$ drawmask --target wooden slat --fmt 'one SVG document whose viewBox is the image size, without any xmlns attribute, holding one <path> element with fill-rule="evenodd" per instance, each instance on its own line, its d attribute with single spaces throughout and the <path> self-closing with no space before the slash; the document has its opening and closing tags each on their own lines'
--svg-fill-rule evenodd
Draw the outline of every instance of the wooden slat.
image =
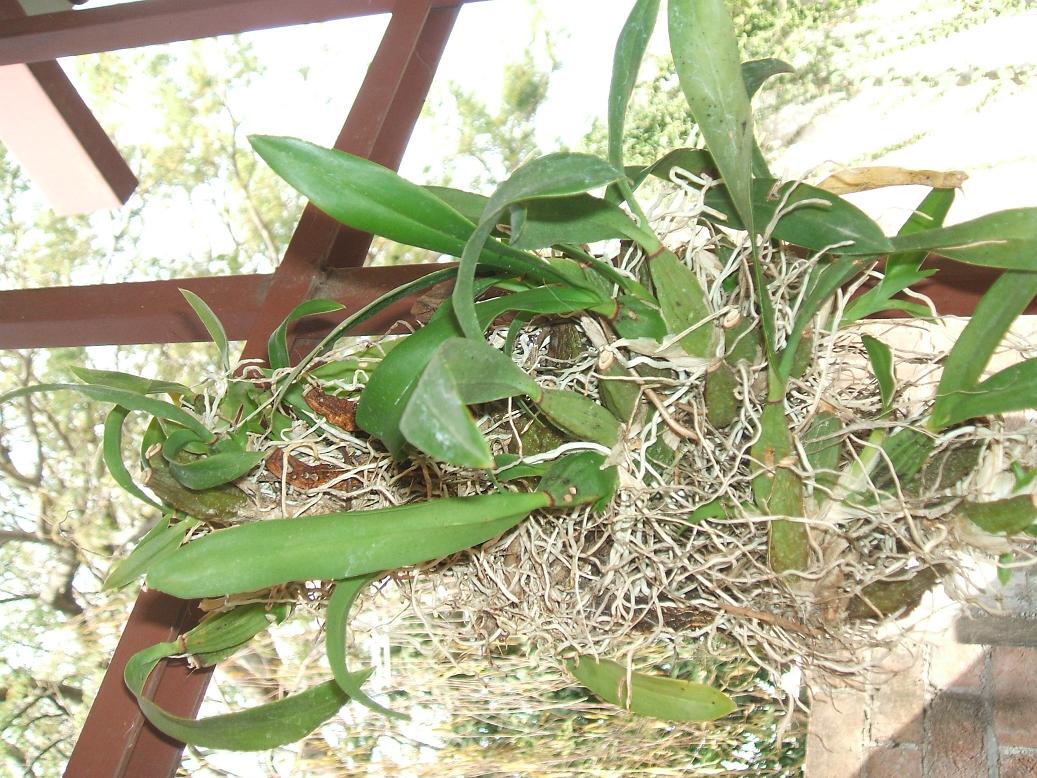
<svg viewBox="0 0 1037 778">
<path fill-rule="evenodd" d="M 56 59 L 60 57 L 108 51 L 266 29 L 392 12 L 397 6 L 405 12 L 415 0 L 140 0 L 111 6 L 35 16 L 31 18 L 6 22 L 0 28 L 0 65 Z M 477 0 L 431 0 L 432 7 L 452 7 Z"/>
</svg>

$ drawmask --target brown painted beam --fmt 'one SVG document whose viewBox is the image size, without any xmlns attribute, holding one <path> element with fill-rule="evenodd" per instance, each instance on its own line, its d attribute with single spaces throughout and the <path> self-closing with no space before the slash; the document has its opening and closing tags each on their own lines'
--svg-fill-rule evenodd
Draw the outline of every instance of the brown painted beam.
<svg viewBox="0 0 1037 778">
<path fill-rule="evenodd" d="M 272 278 L 269 274 L 80 286 L 0 291 L 0 348 L 47 348 L 71 346 L 206 341 L 209 337 L 179 291 L 184 287 L 201 296 L 214 310 L 224 323 L 230 338 L 241 341 L 246 338 Z"/>
<path fill-rule="evenodd" d="M 71 215 L 118 207 L 127 200 L 137 186 L 137 179 L 120 153 L 59 65 L 52 60 L 25 65 L 19 64 L 0 67 L 0 87 L 4 108 L 0 113 L 0 140 L 20 163 L 36 185 L 40 187 L 58 215 Z M 0 0 L 0 18 L 8 24 L 27 18 L 18 0 Z"/>
<path fill-rule="evenodd" d="M 139 0 L 111 6 L 42 15 L 6 22 L 0 28 L 0 65 L 49 60 L 64 57 L 288 26 L 406 10 L 413 4 L 423 4 L 424 0 Z M 431 0 L 432 7 L 451 7 L 480 0 Z"/>
</svg>

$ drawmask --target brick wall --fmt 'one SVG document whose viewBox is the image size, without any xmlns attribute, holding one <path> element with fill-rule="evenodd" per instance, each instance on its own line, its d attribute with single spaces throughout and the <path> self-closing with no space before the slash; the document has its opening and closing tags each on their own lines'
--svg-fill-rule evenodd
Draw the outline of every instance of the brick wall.
<svg viewBox="0 0 1037 778">
<path fill-rule="evenodd" d="M 983 611 L 947 614 L 947 606 L 929 605 L 933 613 L 919 620 L 907 637 L 891 652 L 875 658 L 879 665 L 864 689 L 839 687 L 815 698 L 809 727 L 805 776 L 813 778 L 1037 778 L 1037 621 L 1031 617 L 1035 587 L 1024 573 L 997 604 L 1018 609 L 1014 614 L 989 616 Z M 978 632 L 990 638 L 988 646 L 964 642 Z"/>
</svg>

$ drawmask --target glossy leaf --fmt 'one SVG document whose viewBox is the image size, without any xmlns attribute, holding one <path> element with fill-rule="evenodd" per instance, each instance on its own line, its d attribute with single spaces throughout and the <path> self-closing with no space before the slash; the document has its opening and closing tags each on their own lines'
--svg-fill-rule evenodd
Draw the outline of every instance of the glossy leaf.
<svg viewBox="0 0 1037 778">
<path fill-rule="evenodd" d="M 294 309 L 270 336 L 268 343 L 269 364 L 272 369 L 289 368 L 290 361 L 287 343 L 287 330 L 291 324 L 305 317 L 342 310 L 343 305 L 333 300 L 316 299 L 303 302 Z"/>
<path fill-rule="evenodd" d="M 225 330 L 219 319 L 211 309 L 199 296 L 187 289 L 180 289 L 180 291 L 203 324 L 217 348 L 220 360 L 220 365 L 224 372 L 228 372 L 230 368 L 229 353 L 229 345 Z"/>
<path fill-rule="evenodd" d="M 362 675 L 349 672 L 346 657 L 348 618 L 357 597 L 361 591 L 373 581 L 375 576 L 360 576 L 337 581 L 326 607 L 326 654 L 335 679 L 341 689 L 354 701 L 376 712 L 392 718 L 410 720 L 409 716 L 392 710 L 376 702 L 362 690 Z"/>
<path fill-rule="evenodd" d="M 615 466 L 605 466 L 605 456 L 597 452 L 589 451 L 583 451 L 564 455 L 550 464 L 536 490 L 550 495 L 554 507 L 575 506 L 585 504 L 594 504 L 595 510 L 603 510 L 616 492 L 619 482 L 618 471 Z"/>
<path fill-rule="evenodd" d="M 551 422 L 577 439 L 591 441 L 610 448 L 616 445 L 619 439 L 620 425 L 618 420 L 606 409 L 590 398 L 571 390 L 543 389 L 540 399 L 535 400 L 539 409 Z"/>
<path fill-rule="evenodd" d="M 672 252 L 664 250 L 650 261 L 649 269 L 662 314 L 668 326 L 671 335 L 684 332 L 689 328 L 696 327 L 679 338 L 679 344 L 689 356 L 705 357 L 712 356 L 717 336 L 715 323 L 707 320 L 711 313 L 705 291 L 694 272 Z"/>
<path fill-rule="evenodd" d="M 921 304 L 895 300 L 894 296 L 918 282 L 934 274 L 935 270 L 919 270 L 927 254 L 924 250 L 891 254 L 887 259 L 883 272 L 883 277 L 879 284 L 850 302 L 844 313 L 842 321 L 843 326 L 881 311 L 890 310 L 900 310 L 917 315 L 928 315 L 928 308 Z M 932 189 L 900 229 L 898 235 L 903 236 L 942 226 L 944 220 L 955 197 L 955 189 Z"/>
<path fill-rule="evenodd" d="M 623 177 L 623 173 L 599 158 L 581 153 L 559 152 L 535 159 L 518 168 L 510 177 L 500 184 L 488 201 L 479 224 L 465 245 L 452 295 L 455 313 L 465 337 L 480 339 L 483 335 L 474 308 L 474 279 L 479 258 L 499 216 L 514 205 L 529 200 L 570 196 L 607 185 Z"/>
<path fill-rule="evenodd" d="M 895 237 L 892 242 L 896 252 L 935 251 L 944 256 L 972 265 L 1014 270 L 1037 271 L 1037 208 L 1019 208 L 994 213 L 948 227 L 924 230 Z"/>
<path fill-rule="evenodd" d="M 624 666 L 610 660 L 597 660 L 588 656 L 581 656 L 567 663 L 567 668 L 580 683 L 606 702 L 636 713 L 668 721 L 712 721 L 732 712 L 737 708 L 731 698 L 714 688 L 703 684 L 636 672 L 629 673 Z"/>
<path fill-rule="evenodd" d="M 775 75 L 794 73 L 794 68 L 785 61 L 775 58 L 761 58 L 761 59 L 746 61 L 741 64 L 741 73 L 747 95 L 751 100 L 766 81 Z"/>
<path fill-rule="evenodd" d="M 161 510 L 162 506 L 141 490 L 134 480 L 123 460 L 123 426 L 130 411 L 122 406 L 114 406 L 105 419 L 102 443 L 102 454 L 105 465 L 115 482 L 126 492 L 146 503 Z"/>
<path fill-rule="evenodd" d="M 794 182 L 782 183 L 766 179 L 755 179 L 752 185 L 752 202 L 756 218 L 755 222 L 756 230 L 762 233 L 770 227 L 778 209 L 782 208 L 783 214 L 774 226 L 771 234 L 773 238 L 817 251 L 839 244 L 850 244 L 831 250 L 834 254 L 861 256 L 884 254 L 893 251 L 894 247 L 877 223 L 861 210 L 844 199 L 807 184 Z M 724 214 L 726 219 L 716 223 L 730 228 L 744 229 L 745 222 L 734 207 L 726 187 L 716 185 L 708 191 L 705 198 L 706 205 Z"/>
<path fill-rule="evenodd" d="M 895 389 L 895 381 L 893 373 L 892 353 L 889 347 L 874 337 L 864 334 L 861 338 L 866 350 L 879 386 L 882 405 L 882 413 L 887 414 L 891 411 Z"/>
<path fill-rule="evenodd" d="M 253 751 L 268 750 L 300 740 L 337 712 L 350 699 L 334 680 L 329 681 L 302 692 L 253 708 L 234 713 L 199 719 L 191 719 L 171 714 L 143 695 L 143 689 L 152 670 L 164 658 L 179 653 L 179 645 L 174 642 L 158 644 L 136 654 L 128 661 L 124 671 L 125 683 L 135 695 L 143 713 L 154 726 L 175 740 L 198 747 L 238 751 Z M 358 675 L 366 678 L 370 670 Z"/>
<path fill-rule="evenodd" d="M 146 581 L 150 587 L 187 599 L 253 591 L 293 581 L 343 579 L 430 561 L 481 543 L 517 525 L 530 511 L 548 506 L 549 500 L 544 494 L 500 493 L 462 498 L 443 498 L 392 508 L 260 521 L 218 530 L 185 545 L 150 571 Z"/>
<path fill-rule="evenodd" d="M 987 502 L 965 500 L 959 505 L 957 512 L 987 532 L 999 534 L 1013 534 L 1021 532 L 1037 523 L 1037 494 L 1026 494 Z"/>
<path fill-rule="evenodd" d="M 955 397 L 954 401 L 941 407 L 940 422 L 949 427 L 973 418 L 1037 408 L 1037 359 L 1031 358 L 1002 370 L 979 383 L 970 391 L 965 391 Z"/>
<path fill-rule="evenodd" d="M 147 413 L 158 418 L 168 420 L 194 431 L 204 440 L 211 440 L 213 436 L 201 421 L 185 410 L 168 402 L 156 399 L 134 392 L 112 387 L 74 384 L 49 383 L 19 388 L 0 396 L 0 405 L 19 397 L 37 393 L 47 393 L 55 391 L 72 391 L 94 400 L 122 406 L 128 410 Z"/>
<path fill-rule="evenodd" d="M 169 471 L 179 483 L 191 490 L 203 490 L 229 483 L 245 475 L 266 458 L 266 452 L 249 452 L 227 451 L 184 463 L 174 461 L 169 463 Z"/>
<path fill-rule="evenodd" d="M 585 244 L 611 239 L 628 238 L 642 245 L 658 240 L 653 235 L 637 226 L 622 209 L 607 201 L 584 194 L 529 203 L 526 209 L 526 218 L 522 230 L 512 235 L 512 245 L 522 249 L 540 249 L 564 243 Z"/>
<path fill-rule="evenodd" d="M 145 395 L 156 394 L 169 394 L 193 397 L 194 393 L 190 388 L 180 383 L 149 379 L 121 372 L 95 369 L 83 367 L 71 367 L 70 371 L 83 383 L 108 387 Z"/>
<path fill-rule="evenodd" d="M 659 9 L 659 0 L 637 0 L 622 29 L 615 48 L 609 97 L 608 120 L 608 159 L 616 167 L 622 169 L 624 127 L 627 108 L 649 40 L 654 29 Z"/>
<path fill-rule="evenodd" d="M 1037 294 L 1037 273 L 1012 271 L 1001 274 L 976 305 L 972 316 L 946 359 L 931 414 L 930 426 L 936 430 L 946 428 L 954 414 L 952 409 L 964 393 L 972 391 L 993 354 L 1016 318 L 1022 313 Z"/>
<path fill-rule="evenodd" d="M 180 545 L 190 530 L 200 523 L 194 519 L 187 519 L 171 524 L 168 517 L 163 517 L 138 543 L 129 555 L 112 567 L 101 586 L 104 591 L 121 588 L 143 577 L 154 563 L 175 551 Z"/>
<path fill-rule="evenodd" d="M 489 198 L 487 196 L 450 187 L 426 185 L 423 188 L 459 212 L 474 225 L 479 222 Z"/>
<path fill-rule="evenodd" d="M 359 400 L 356 419 L 359 426 L 369 434 L 378 438 L 395 457 L 401 456 L 406 439 L 400 431 L 400 420 L 416 384 L 432 356 L 443 342 L 462 333 L 450 310 L 441 308 L 444 314 L 436 317 L 424 327 L 406 338 L 384 359 L 372 375 Z M 480 302 L 475 305 L 479 324 L 484 327 L 506 311 L 516 311 L 534 314 L 564 314 L 592 307 L 603 299 L 589 290 L 550 287 L 520 292 Z"/>
<path fill-rule="evenodd" d="M 735 210 L 752 231 L 754 222 L 751 187 L 751 161 L 754 142 L 752 113 L 743 78 L 735 32 L 724 0 L 669 0 L 668 9 L 670 45 L 680 83 L 696 123 L 731 195 Z"/>
</svg>

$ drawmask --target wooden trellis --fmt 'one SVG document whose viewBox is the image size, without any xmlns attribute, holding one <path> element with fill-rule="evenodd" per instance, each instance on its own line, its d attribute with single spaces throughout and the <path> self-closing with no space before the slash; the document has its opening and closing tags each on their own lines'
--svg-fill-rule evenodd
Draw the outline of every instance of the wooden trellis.
<svg viewBox="0 0 1037 778">
<path fill-rule="evenodd" d="M 209 339 L 178 290 L 190 289 L 211 303 L 231 339 L 246 341 L 243 358 L 263 358 L 268 335 L 299 302 L 316 297 L 337 299 L 353 311 L 392 288 L 443 266 L 416 265 L 387 268 L 364 267 L 372 236 L 343 227 L 313 207 L 307 206 L 278 268 L 274 273 L 10 291 L 0 292 L 0 349 L 200 341 Z M 477 0 L 138 0 L 120 5 L 0 20 L 0 65 L 49 61 L 62 57 L 380 13 L 393 14 L 337 141 L 335 147 L 394 168 L 398 167 L 461 6 Z M 140 594 L 68 765 L 68 776 L 161 776 L 175 773 L 183 746 L 150 727 L 122 681 L 124 664 L 133 653 L 153 643 L 171 640 L 192 626 L 198 616 L 196 606 L 154 591 Z M 942 313 L 968 315 L 995 274 L 948 263 L 948 269 L 923 282 L 918 289 L 930 296 Z M 153 672 L 146 692 L 174 714 L 195 715 L 211 673 L 174 662 L 162 665 Z M 303 350 L 335 323 L 332 318 L 313 319 L 293 335 L 295 351 Z M 409 301 L 402 301 L 363 326 L 366 333 L 384 331 L 391 322 L 407 316 Z"/>
</svg>

